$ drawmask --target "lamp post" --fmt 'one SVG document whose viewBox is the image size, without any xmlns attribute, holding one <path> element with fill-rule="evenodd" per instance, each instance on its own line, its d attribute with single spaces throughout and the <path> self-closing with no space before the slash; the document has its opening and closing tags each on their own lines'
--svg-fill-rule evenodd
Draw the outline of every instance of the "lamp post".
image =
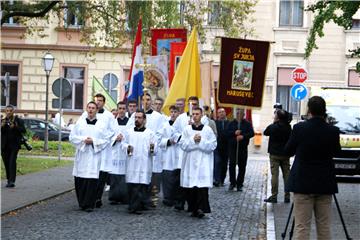
<svg viewBox="0 0 360 240">
<path fill-rule="evenodd" d="M 43 67 L 46 74 L 46 93 L 45 112 L 45 125 L 44 144 L 44 151 L 48 151 L 48 95 L 49 89 L 48 91 L 49 80 L 49 76 L 53 66 L 54 61 L 54 57 L 52 56 L 50 52 L 47 52 L 42 59 Z"/>
</svg>

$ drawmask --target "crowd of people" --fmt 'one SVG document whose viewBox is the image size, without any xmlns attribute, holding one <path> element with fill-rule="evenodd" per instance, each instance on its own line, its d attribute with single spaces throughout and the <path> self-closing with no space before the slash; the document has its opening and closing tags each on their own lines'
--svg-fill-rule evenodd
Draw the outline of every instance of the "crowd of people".
<svg viewBox="0 0 360 240">
<path fill-rule="evenodd" d="M 128 204 L 128 212 L 134 214 L 140 214 L 145 210 L 157 207 L 162 192 L 162 202 L 165 206 L 172 207 L 179 211 L 187 209 L 193 217 L 201 218 L 211 211 L 209 200 L 209 188 L 224 186 L 228 165 L 230 174 L 230 191 L 242 191 L 247 159 L 247 147 L 250 138 L 254 136 L 254 132 L 250 122 L 244 119 L 244 109 L 237 109 L 235 119 L 230 122 L 226 119 L 226 111 L 222 108 L 218 109 L 218 120 L 214 121 L 211 117 L 211 109 L 207 106 L 200 107 L 198 98 L 194 96 L 187 99 L 189 106 L 189 112 L 184 112 L 186 99 L 182 98 L 176 100 L 176 104 L 169 107 L 170 116 L 162 114 L 163 99 L 159 98 L 153 100 L 149 94 L 144 94 L 141 98 L 141 105 L 134 100 L 126 102 L 119 102 L 116 109 L 108 112 L 104 107 L 106 99 L 102 94 L 96 94 L 93 101 L 87 104 L 86 110 L 78 120 L 72 130 L 69 138 L 76 148 L 76 153 L 73 174 L 75 178 L 75 189 L 80 208 L 85 211 L 90 212 L 102 206 L 102 196 L 106 183 L 110 186 L 108 197 L 110 204 Z M 236 179 L 236 166 L 239 165 L 239 172 Z"/>
</svg>

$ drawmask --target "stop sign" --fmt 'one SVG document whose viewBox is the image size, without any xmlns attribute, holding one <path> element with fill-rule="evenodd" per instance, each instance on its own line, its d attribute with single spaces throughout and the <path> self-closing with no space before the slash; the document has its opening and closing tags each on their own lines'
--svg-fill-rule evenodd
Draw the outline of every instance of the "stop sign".
<svg viewBox="0 0 360 240">
<path fill-rule="evenodd" d="M 303 83 L 306 79 L 307 81 L 307 71 L 303 68 L 295 68 L 292 72 L 291 77 L 293 80 L 299 83 Z"/>
</svg>

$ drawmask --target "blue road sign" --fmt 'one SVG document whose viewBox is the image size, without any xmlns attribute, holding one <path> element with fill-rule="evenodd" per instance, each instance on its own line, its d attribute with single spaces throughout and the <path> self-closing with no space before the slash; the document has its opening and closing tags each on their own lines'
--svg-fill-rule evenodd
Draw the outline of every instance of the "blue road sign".
<svg viewBox="0 0 360 240">
<path fill-rule="evenodd" d="M 295 84 L 291 89 L 290 94 L 291 92 L 291 97 L 297 101 L 301 101 L 302 100 L 307 96 L 308 92 L 307 88 L 302 84 Z"/>
</svg>

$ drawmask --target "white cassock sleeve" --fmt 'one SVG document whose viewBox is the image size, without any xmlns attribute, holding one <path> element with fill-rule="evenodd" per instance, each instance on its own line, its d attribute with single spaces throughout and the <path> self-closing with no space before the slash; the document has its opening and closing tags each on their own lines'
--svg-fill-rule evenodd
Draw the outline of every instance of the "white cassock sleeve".
<svg viewBox="0 0 360 240">
<path fill-rule="evenodd" d="M 84 141 L 85 140 L 83 136 L 80 135 L 79 131 L 80 127 L 80 123 L 75 125 L 70 133 L 69 137 L 69 141 L 78 149 L 80 149 L 85 145 L 86 145 Z M 79 121 L 83 120 L 81 119 L 77 120 Z"/>
<path fill-rule="evenodd" d="M 191 129 L 186 127 L 182 133 L 181 139 L 179 143 L 180 146 L 183 151 L 189 152 L 194 150 L 198 150 L 199 148 L 199 144 L 195 143 L 194 139 L 194 135 L 189 131 Z"/>
<path fill-rule="evenodd" d="M 210 153 L 216 149 L 217 144 L 217 140 L 215 135 L 210 127 L 206 126 L 205 125 L 202 131 L 204 133 L 199 144 L 199 149 L 207 153 Z"/>
</svg>

